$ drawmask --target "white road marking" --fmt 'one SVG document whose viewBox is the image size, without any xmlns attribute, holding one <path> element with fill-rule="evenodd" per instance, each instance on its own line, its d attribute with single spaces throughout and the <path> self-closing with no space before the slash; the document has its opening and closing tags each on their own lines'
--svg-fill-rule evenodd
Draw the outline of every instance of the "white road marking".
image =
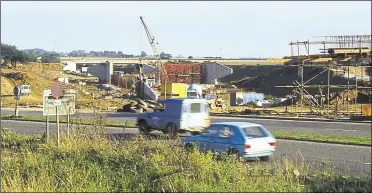
<svg viewBox="0 0 372 193">
<path fill-rule="evenodd" d="M 372 123 L 363 123 L 347 122 L 343 122 L 321 121 L 315 121 L 297 120 L 295 119 L 291 120 L 279 119 L 269 119 L 271 118 L 263 119 L 259 118 L 243 117 L 228 117 L 214 116 L 210 116 L 211 118 L 216 119 L 223 119 L 242 120 L 246 119 L 253 120 L 251 119 L 257 120 L 268 121 L 272 121 L 274 120 L 280 122 L 291 122 L 296 121 L 301 122 L 314 123 L 312 122 L 324 123 L 329 122 L 327 123 L 342 124 L 352 124 L 356 125 L 361 124 L 366 124 L 370 125 Z"/>
<path fill-rule="evenodd" d="M 371 163 L 363 163 L 366 165 L 371 165 Z"/>
<path fill-rule="evenodd" d="M 327 130 L 340 131 L 346 131 L 351 132 L 355 132 L 358 130 L 352 130 L 338 129 L 329 129 Z"/>
<path fill-rule="evenodd" d="M 325 146 L 343 147 L 347 146 L 348 147 L 349 147 L 353 146 L 354 148 L 371 149 L 372 147 L 370 146 L 362 146 L 352 145 L 340 144 L 324 143 L 315 142 L 309 141 L 290 140 L 284 139 L 277 139 L 278 142 L 279 140 L 278 146 L 280 146 L 280 141 L 286 142 L 289 143 L 296 143 L 311 144 Z"/>
</svg>

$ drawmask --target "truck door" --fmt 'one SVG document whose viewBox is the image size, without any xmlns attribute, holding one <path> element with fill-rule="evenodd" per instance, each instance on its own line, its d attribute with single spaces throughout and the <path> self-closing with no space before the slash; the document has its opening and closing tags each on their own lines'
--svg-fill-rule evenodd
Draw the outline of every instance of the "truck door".
<svg viewBox="0 0 372 193">
<path fill-rule="evenodd" d="M 198 127 L 202 126 L 205 120 L 204 111 L 204 104 L 200 102 L 191 102 L 189 106 L 189 111 L 188 126 L 191 127 Z"/>
</svg>

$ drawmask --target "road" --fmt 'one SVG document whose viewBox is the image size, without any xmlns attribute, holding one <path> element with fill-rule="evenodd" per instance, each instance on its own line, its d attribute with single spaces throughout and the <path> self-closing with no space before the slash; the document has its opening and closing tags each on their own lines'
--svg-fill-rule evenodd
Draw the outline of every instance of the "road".
<svg viewBox="0 0 372 193">
<path fill-rule="evenodd" d="M 211 123 L 217 122 L 236 121 L 253 122 L 264 125 L 267 129 L 271 131 L 284 132 L 290 132 L 312 134 L 318 134 L 328 136 L 339 136 L 362 137 L 371 137 L 371 123 L 356 123 L 334 122 L 310 121 L 281 120 L 275 119 L 268 119 L 246 118 L 223 117 L 211 116 Z M 135 123 L 137 114 L 131 113 L 108 113 L 108 120 L 125 122 L 126 121 Z M 20 115 L 31 116 L 42 116 L 42 111 L 39 109 L 21 109 L 19 112 Z M 80 112 L 73 116 L 85 119 L 90 119 L 94 117 L 93 113 L 88 113 Z M 13 114 L 15 110 L 11 109 L 2 109 L 1 112 L 3 114 Z"/>
<path fill-rule="evenodd" d="M 358 174 L 367 172 L 371 170 L 371 147 L 365 147 L 345 145 L 329 144 L 284 140 L 278 140 L 277 152 L 275 154 L 274 159 L 282 157 L 287 157 L 293 160 L 302 161 L 302 157 L 305 163 L 315 163 L 316 165 L 327 164 L 334 165 L 336 170 L 341 173 Z M 28 133 L 30 134 L 41 133 L 45 131 L 45 123 L 37 122 L 31 122 L 7 120 L 3 120 L 2 123 L 3 128 L 8 128 L 20 133 Z M 138 129 L 134 128 L 128 128 L 124 130 L 123 128 L 115 128 L 109 127 L 108 129 L 109 133 L 132 135 L 138 134 Z M 56 124 L 52 123 L 50 125 L 50 133 L 56 133 Z M 61 124 L 62 130 L 65 131 L 67 127 L 66 124 Z"/>
</svg>

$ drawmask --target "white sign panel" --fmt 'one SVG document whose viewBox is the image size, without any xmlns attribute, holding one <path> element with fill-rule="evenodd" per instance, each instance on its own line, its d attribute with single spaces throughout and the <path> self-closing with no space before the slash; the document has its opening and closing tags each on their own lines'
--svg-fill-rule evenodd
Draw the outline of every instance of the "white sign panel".
<svg viewBox="0 0 372 193">
<path fill-rule="evenodd" d="M 54 101 L 54 106 L 61 106 L 62 105 L 62 101 L 60 100 L 54 100 L 53 103 Z"/>
<path fill-rule="evenodd" d="M 67 94 L 58 99 L 58 100 L 53 98 L 51 95 L 44 95 L 43 98 L 43 116 L 56 116 L 56 104 L 58 107 L 58 115 L 72 115 L 76 113 L 75 105 L 76 103 L 75 98 L 76 98 L 74 94 Z M 48 92 L 47 90 L 44 94 L 45 94 L 49 93 Z"/>
</svg>

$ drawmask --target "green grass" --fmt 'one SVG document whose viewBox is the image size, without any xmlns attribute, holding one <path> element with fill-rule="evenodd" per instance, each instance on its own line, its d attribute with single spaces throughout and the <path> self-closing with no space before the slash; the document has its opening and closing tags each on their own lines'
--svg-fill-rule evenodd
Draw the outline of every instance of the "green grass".
<svg viewBox="0 0 372 193">
<path fill-rule="evenodd" d="M 312 140 L 326 142 L 330 142 L 347 143 L 354 144 L 371 145 L 372 139 L 367 137 L 361 137 L 341 136 L 327 136 L 315 134 L 296 133 L 290 132 L 271 132 L 275 137 L 280 138 L 284 138 L 300 140 Z"/>
<path fill-rule="evenodd" d="M 273 135 L 278 138 L 282 138 L 300 140 L 313 140 L 323 142 L 330 142 L 343 143 L 363 145 L 372 145 L 372 139 L 367 137 L 363 137 L 335 136 L 326 136 L 314 134 L 295 133 L 291 132 L 272 132 Z M 31 121 L 46 121 L 45 117 L 41 116 L 26 116 L 16 117 L 12 115 L 1 115 L 2 119 L 16 120 Z M 115 127 L 135 127 L 134 123 L 129 122 L 109 121 L 105 120 L 105 125 Z M 96 119 L 90 119 L 92 120 L 84 119 L 78 119 L 74 118 L 76 119 L 71 119 L 71 123 L 91 125 L 96 123 Z M 49 122 L 56 122 L 56 117 L 51 117 Z M 60 119 L 60 123 L 65 123 L 68 121 L 65 119 Z"/>
<path fill-rule="evenodd" d="M 45 122 L 46 121 L 46 117 L 42 116 L 19 116 L 17 117 L 13 115 L 1 115 L 1 118 L 4 120 L 12 120 L 31 121 L 41 121 Z M 130 122 L 109 121 L 108 121 L 106 120 L 105 126 L 122 127 L 133 127 L 136 125 Z M 70 123 L 74 124 L 75 123 L 90 125 L 94 124 L 96 122 L 95 119 L 86 119 L 74 118 L 70 118 Z M 67 123 L 67 119 L 66 118 L 61 116 L 59 121 L 61 122 L 59 123 Z M 56 122 L 56 118 L 57 117 L 53 116 L 49 118 L 50 123 L 51 122 L 54 123 Z"/>
<path fill-rule="evenodd" d="M 2 153 L 1 192 L 55 192 L 59 191 L 72 192 L 76 191 L 83 192 L 133 191 L 164 192 L 316 192 L 330 191 L 335 192 L 368 192 L 371 185 L 371 175 L 361 177 L 343 176 L 337 175 L 329 169 L 323 168 L 316 170 L 311 166 L 303 163 L 299 164 L 286 160 L 277 160 L 264 164 L 257 162 L 241 162 L 229 156 L 223 156 L 222 160 L 215 160 L 211 153 L 202 154 L 195 150 L 189 152 L 177 145 L 180 141 L 135 139 L 131 141 L 109 141 L 105 136 L 88 134 L 84 131 L 78 130 L 70 135 L 69 139 L 63 137 L 60 148 L 55 146 L 55 137 L 47 144 L 43 144 L 43 135 L 27 135 L 14 133 L 6 130 L 2 134 Z M 16 139 L 18 143 L 13 143 Z"/>
</svg>

